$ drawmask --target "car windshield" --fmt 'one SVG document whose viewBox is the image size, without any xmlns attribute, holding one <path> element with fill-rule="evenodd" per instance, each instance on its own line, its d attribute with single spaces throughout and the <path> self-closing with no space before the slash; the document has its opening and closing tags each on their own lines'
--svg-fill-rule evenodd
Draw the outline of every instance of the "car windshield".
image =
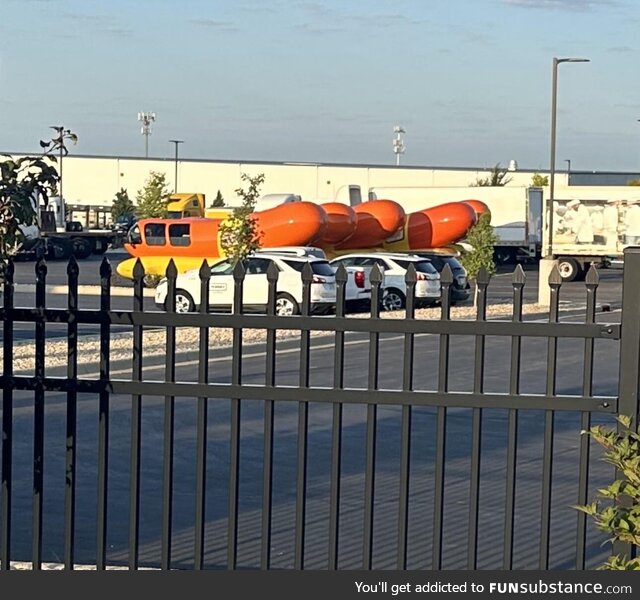
<svg viewBox="0 0 640 600">
<path fill-rule="evenodd" d="M 395 259 L 395 262 L 402 268 L 406 270 L 412 263 L 417 272 L 429 274 L 437 274 L 437 270 L 435 268 L 429 260 L 415 261 L 403 260 L 399 260 Z"/>
</svg>

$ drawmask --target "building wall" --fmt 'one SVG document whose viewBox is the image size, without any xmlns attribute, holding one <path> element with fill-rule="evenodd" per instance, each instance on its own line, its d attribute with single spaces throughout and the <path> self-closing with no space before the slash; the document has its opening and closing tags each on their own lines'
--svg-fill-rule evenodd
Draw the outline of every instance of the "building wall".
<svg viewBox="0 0 640 600">
<path fill-rule="evenodd" d="M 348 198 L 348 185 L 359 185 L 364 199 L 371 188 L 396 187 L 468 186 L 479 177 L 484 177 L 490 172 L 476 169 L 356 165 L 338 165 L 322 164 L 179 160 L 177 166 L 178 192 L 204 192 L 210 205 L 219 190 L 229 207 L 239 203 L 234 190 L 244 185 L 240 177 L 244 173 L 253 176 L 263 172 L 265 181 L 261 188 L 262 193 L 289 193 L 301 195 L 304 200 L 329 201 Z M 164 173 L 171 190 L 175 185 L 175 161 L 171 159 L 148 159 L 117 157 L 70 156 L 63 158 L 63 193 L 69 204 L 109 205 L 119 190 L 124 187 L 135 202 L 136 192 L 141 189 L 152 171 Z M 532 170 L 508 173 L 512 180 L 509 185 L 519 186 L 531 184 Z M 556 174 L 556 185 L 566 184 L 566 175 Z"/>
</svg>

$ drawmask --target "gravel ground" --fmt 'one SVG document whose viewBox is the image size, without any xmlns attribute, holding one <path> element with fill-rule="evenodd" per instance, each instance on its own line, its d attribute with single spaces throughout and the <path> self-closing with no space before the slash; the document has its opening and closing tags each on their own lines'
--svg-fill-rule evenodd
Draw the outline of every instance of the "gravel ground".
<svg viewBox="0 0 640 600">
<path fill-rule="evenodd" d="M 35 367 L 35 348 L 32 339 L 14 343 L 14 371 L 33 371 Z M 45 367 L 49 368 L 67 365 L 68 343 L 63 339 L 52 339 L 46 341 L 45 358 Z M 132 333 L 112 334 L 110 361 L 130 360 L 133 353 L 133 344 Z M 100 340 L 98 336 L 85 336 L 78 343 L 79 362 L 83 364 L 96 363 L 99 358 Z M 160 356 L 165 354 L 166 335 L 164 331 L 144 331 L 143 346 L 145 356 Z M 176 347 L 180 353 L 198 351 L 199 333 L 198 328 L 178 328 L 176 332 Z M 232 329 L 219 329 L 210 331 L 210 348 L 216 348 L 230 346 L 232 341 Z M 512 304 L 495 304 L 487 308 L 487 318 L 509 318 L 512 313 Z M 451 307 L 451 318 L 462 320 L 475 319 L 477 310 L 471 306 Z M 266 330 L 248 329 L 243 331 L 243 342 L 247 344 L 266 340 Z M 441 314 L 440 308 L 416 309 L 416 319 L 439 319 Z M 537 304 L 525 304 L 522 311 L 526 314 L 547 313 L 547 308 Z M 299 330 L 281 330 L 276 333 L 277 340 L 300 336 Z M 401 319 L 405 317 L 404 311 L 382 312 L 381 319 Z M 350 318 L 369 318 L 369 313 L 350 314 Z M 327 335 L 323 331 L 311 332 L 312 336 Z M 2 349 L 0 345 L 0 361 L 2 358 Z"/>
</svg>

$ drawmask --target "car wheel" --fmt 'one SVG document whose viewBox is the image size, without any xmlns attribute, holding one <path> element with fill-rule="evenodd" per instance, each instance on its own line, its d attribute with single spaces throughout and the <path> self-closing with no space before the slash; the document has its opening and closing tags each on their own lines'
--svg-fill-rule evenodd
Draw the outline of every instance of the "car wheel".
<svg viewBox="0 0 640 600">
<path fill-rule="evenodd" d="M 176 292 L 175 301 L 175 313 L 184 313 L 191 312 L 195 309 L 195 305 L 193 300 L 190 294 L 183 290 L 178 289 Z M 169 304 L 170 300 L 168 297 L 165 302 L 165 310 L 169 310 Z"/>
<path fill-rule="evenodd" d="M 404 294 L 398 290 L 394 289 L 388 289 L 385 293 L 382 300 L 382 308 L 387 311 L 398 310 L 402 310 L 405 306 L 406 298 Z"/>
<path fill-rule="evenodd" d="M 276 315 L 281 316 L 286 316 L 295 315 L 299 313 L 299 306 L 295 299 L 290 295 L 286 293 L 282 293 L 277 295 L 276 302 L 275 311 Z"/>
</svg>

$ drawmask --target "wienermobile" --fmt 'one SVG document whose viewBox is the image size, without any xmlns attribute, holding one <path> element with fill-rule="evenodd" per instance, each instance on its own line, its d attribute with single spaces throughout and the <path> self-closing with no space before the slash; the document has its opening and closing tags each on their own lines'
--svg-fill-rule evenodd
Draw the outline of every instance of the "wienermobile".
<svg viewBox="0 0 640 600">
<path fill-rule="evenodd" d="M 319 204 L 301 200 L 282 204 L 252 213 L 261 234 L 262 248 L 288 246 L 314 246 L 322 248 L 329 257 L 356 251 L 382 251 L 409 252 L 444 247 L 462 240 L 481 214 L 490 212 L 482 201 L 470 199 L 464 201 L 448 202 L 423 210 L 407 214 L 400 204 L 392 200 L 377 200 L 364 202 L 353 207 L 337 202 Z M 200 267 L 204 258 L 211 263 L 225 256 L 220 244 L 219 228 L 232 209 L 221 209 L 206 218 L 154 219 L 142 219 L 130 230 L 125 248 L 131 257 L 119 263 L 116 269 L 119 275 L 133 279 L 133 267 L 139 257 L 147 274 L 164 275 L 170 259 L 174 260 L 178 273 Z"/>
</svg>

